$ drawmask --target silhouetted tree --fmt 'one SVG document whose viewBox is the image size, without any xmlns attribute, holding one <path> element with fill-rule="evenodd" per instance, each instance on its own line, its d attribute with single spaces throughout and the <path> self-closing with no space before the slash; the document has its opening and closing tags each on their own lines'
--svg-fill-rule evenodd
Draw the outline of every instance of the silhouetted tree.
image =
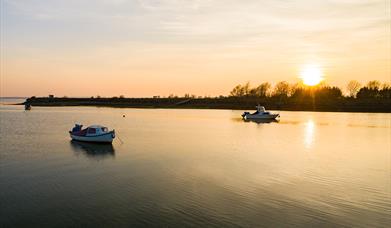
<svg viewBox="0 0 391 228">
<path fill-rule="evenodd" d="M 234 87 L 234 88 L 230 93 L 231 96 L 238 97 L 249 96 L 250 94 L 250 84 L 248 81 L 244 86 L 240 85 L 240 84 Z"/>
<path fill-rule="evenodd" d="M 255 97 L 257 96 L 256 92 L 256 88 L 250 88 L 248 96 Z"/>
<path fill-rule="evenodd" d="M 375 80 L 371 81 L 370 80 L 367 84 L 368 89 L 373 90 L 378 90 L 380 87 L 381 83 L 379 81 Z"/>
<path fill-rule="evenodd" d="M 340 88 L 336 87 L 324 86 L 315 91 L 314 93 L 317 98 L 324 99 L 334 99 L 341 98 L 342 96 L 342 92 Z"/>
<path fill-rule="evenodd" d="M 358 81 L 354 80 L 350 81 L 347 85 L 347 90 L 349 94 L 350 97 L 355 97 L 358 92 L 360 89 L 361 85 Z"/>
<path fill-rule="evenodd" d="M 247 96 L 250 94 L 250 83 L 248 82 L 242 87 L 244 95 Z"/>
<path fill-rule="evenodd" d="M 259 97 L 267 97 L 270 89 L 271 88 L 271 84 L 267 82 L 261 84 L 253 90 L 255 90 L 255 93 L 258 98 Z"/>
<path fill-rule="evenodd" d="M 365 87 L 361 88 L 357 94 L 357 98 L 362 99 L 366 99 L 381 98 L 382 96 L 382 94 L 380 90 L 379 89 L 381 84 L 379 81 L 373 80 L 374 81 L 369 81 Z"/>
<path fill-rule="evenodd" d="M 302 99 L 306 97 L 309 97 L 309 91 L 304 89 L 305 88 L 297 87 L 299 88 L 295 88 L 294 91 L 291 91 L 292 93 L 291 97 L 294 99 Z"/>
<path fill-rule="evenodd" d="M 279 82 L 275 85 L 273 93 L 274 96 L 282 96 L 287 97 L 290 91 L 289 90 L 289 85 L 286 81 L 282 81 L 280 82 Z"/>
<path fill-rule="evenodd" d="M 236 86 L 235 86 L 230 93 L 230 96 L 236 97 L 240 97 L 244 96 L 243 90 L 241 85 L 240 84 Z"/>
<path fill-rule="evenodd" d="M 361 88 L 357 94 L 357 98 L 360 99 L 374 98 L 378 97 L 378 92 L 380 91 L 373 89 L 369 89 L 368 87 L 365 87 Z"/>
<path fill-rule="evenodd" d="M 390 99 L 391 97 L 391 85 L 387 83 L 385 83 L 382 86 L 382 88 L 379 92 L 380 97 L 384 99 Z"/>
<path fill-rule="evenodd" d="M 230 96 L 237 97 L 247 97 L 250 99 L 259 97 L 266 98 L 271 94 L 274 98 L 278 97 L 280 102 L 287 102 L 291 101 L 296 104 L 305 105 L 315 105 L 320 108 L 320 105 L 335 105 L 336 100 L 344 98 L 341 88 L 329 86 L 324 82 L 316 86 L 310 87 L 303 85 L 299 83 L 291 85 L 285 81 L 281 81 L 276 84 L 271 92 L 269 92 L 271 87 L 269 83 L 263 83 L 251 89 L 249 81 L 243 85 L 236 85 L 230 93 Z M 365 87 L 360 88 L 360 83 L 354 80 L 349 82 L 347 86 L 348 94 L 351 98 L 362 99 L 366 99 L 365 103 L 371 101 L 367 99 L 391 99 L 391 85 L 387 83 L 382 84 L 378 81 L 369 81 Z M 272 97 L 271 102 L 276 102 Z M 267 102 L 269 101 L 265 100 L 263 101 Z M 287 100 L 280 100 L 285 99 Z"/>
<path fill-rule="evenodd" d="M 385 90 L 390 89 L 391 89 L 391 84 L 386 82 L 382 84 L 382 90 L 387 89 Z"/>
<path fill-rule="evenodd" d="M 298 83 L 296 83 L 289 86 L 289 96 L 293 96 L 295 94 L 296 90 L 302 89 L 302 86 Z"/>
</svg>

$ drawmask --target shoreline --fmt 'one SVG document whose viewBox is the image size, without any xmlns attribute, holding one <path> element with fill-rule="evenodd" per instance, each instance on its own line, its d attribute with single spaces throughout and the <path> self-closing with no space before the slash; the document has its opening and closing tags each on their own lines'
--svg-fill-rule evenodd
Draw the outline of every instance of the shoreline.
<svg viewBox="0 0 391 228">
<path fill-rule="evenodd" d="M 283 100 L 274 98 L 240 97 L 208 98 L 118 98 L 51 98 L 44 97 L 40 98 L 28 98 L 25 102 L 14 105 L 23 105 L 27 102 L 33 106 L 48 107 L 84 106 L 120 108 L 171 109 L 214 109 L 237 110 L 254 110 L 257 104 L 261 104 L 268 110 L 295 111 L 337 112 L 353 112 L 376 113 L 391 113 L 391 99 L 361 100 L 349 98 L 345 98 L 336 100 L 318 101 L 315 100 L 311 102 L 299 101 L 288 99 Z"/>
</svg>

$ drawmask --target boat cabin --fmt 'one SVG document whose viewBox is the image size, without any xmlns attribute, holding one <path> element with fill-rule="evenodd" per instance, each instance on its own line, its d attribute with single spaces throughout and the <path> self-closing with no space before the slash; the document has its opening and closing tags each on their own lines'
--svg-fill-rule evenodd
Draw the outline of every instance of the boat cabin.
<svg viewBox="0 0 391 228">
<path fill-rule="evenodd" d="M 81 136 L 90 136 L 101 135 L 109 132 L 108 128 L 103 126 L 97 125 L 93 125 L 83 129 L 82 128 L 83 125 L 76 124 L 71 133 L 74 135 Z"/>
<path fill-rule="evenodd" d="M 251 115 L 264 114 L 270 114 L 270 112 L 267 112 L 264 107 L 264 106 L 257 105 L 256 108 L 257 108 L 256 112 L 255 112 Z"/>
<path fill-rule="evenodd" d="M 86 128 L 87 132 L 86 131 L 86 136 L 93 135 L 99 135 L 104 134 L 109 132 L 107 127 L 105 127 L 98 125 L 93 125 Z"/>
</svg>

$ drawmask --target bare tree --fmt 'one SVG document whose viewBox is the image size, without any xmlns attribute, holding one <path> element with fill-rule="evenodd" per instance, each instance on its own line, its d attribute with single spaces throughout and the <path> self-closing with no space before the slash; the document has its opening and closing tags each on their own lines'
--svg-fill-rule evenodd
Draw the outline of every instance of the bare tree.
<svg viewBox="0 0 391 228">
<path fill-rule="evenodd" d="M 288 96 L 289 92 L 290 92 L 289 89 L 290 88 L 289 84 L 285 81 L 280 81 L 282 82 L 279 82 L 275 85 L 273 94 L 276 96 Z"/>
<path fill-rule="evenodd" d="M 251 88 L 249 92 L 249 96 L 256 97 L 257 95 L 257 88 Z"/>
<path fill-rule="evenodd" d="M 367 87 L 372 90 L 378 90 L 380 88 L 381 84 L 379 81 L 375 80 L 371 81 L 370 80 L 367 84 Z"/>
<path fill-rule="evenodd" d="M 391 89 L 391 84 L 386 82 L 385 81 L 382 85 L 382 88 L 383 90 L 387 90 Z"/>
<path fill-rule="evenodd" d="M 298 89 L 302 89 L 303 85 L 299 83 L 293 83 L 295 84 L 291 84 L 289 87 L 289 92 L 288 96 L 292 96 Z"/>
<path fill-rule="evenodd" d="M 350 81 L 347 85 L 347 90 L 349 94 L 350 97 L 355 97 L 360 89 L 361 88 L 361 84 L 357 81 L 355 80 Z"/>
<path fill-rule="evenodd" d="M 231 96 L 237 97 L 241 97 L 250 95 L 251 91 L 252 92 L 250 87 L 250 83 L 248 81 L 246 84 L 242 86 L 241 84 L 240 86 L 240 84 L 234 87 L 230 93 Z"/>
<path fill-rule="evenodd" d="M 257 87 L 255 88 L 255 92 L 256 96 L 261 97 L 265 97 L 267 96 L 269 91 L 271 87 L 271 84 L 267 82 L 266 82 L 264 83 L 263 83 Z"/>
<path fill-rule="evenodd" d="M 230 95 L 236 97 L 240 97 L 244 95 L 243 92 L 242 86 L 239 84 L 240 85 L 235 86 L 230 93 Z"/>
<path fill-rule="evenodd" d="M 243 93 L 246 97 L 247 96 L 250 94 L 250 89 L 251 91 L 250 87 L 250 83 L 248 82 L 241 88 L 243 89 Z"/>
</svg>

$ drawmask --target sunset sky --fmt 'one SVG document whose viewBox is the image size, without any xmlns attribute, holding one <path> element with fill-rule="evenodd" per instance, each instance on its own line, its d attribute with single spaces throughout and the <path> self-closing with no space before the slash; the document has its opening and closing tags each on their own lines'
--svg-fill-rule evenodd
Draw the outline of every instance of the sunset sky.
<svg viewBox="0 0 391 228">
<path fill-rule="evenodd" d="M 248 82 L 255 85 L 267 81 L 273 83 L 284 80 L 293 83 L 299 81 L 300 73 L 308 66 L 318 66 L 328 84 L 344 87 L 348 81 L 354 79 L 364 83 L 370 80 L 391 81 L 391 43 L 390 0 L 264 0 L 56 0 L 1 0 L 1 77 L 0 96 L 46 96 L 51 93 L 60 96 L 117 96 L 122 95 L 135 97 L 189 93 L 199 95 L 227 95 L 236 84 Z"/>
</svg>

